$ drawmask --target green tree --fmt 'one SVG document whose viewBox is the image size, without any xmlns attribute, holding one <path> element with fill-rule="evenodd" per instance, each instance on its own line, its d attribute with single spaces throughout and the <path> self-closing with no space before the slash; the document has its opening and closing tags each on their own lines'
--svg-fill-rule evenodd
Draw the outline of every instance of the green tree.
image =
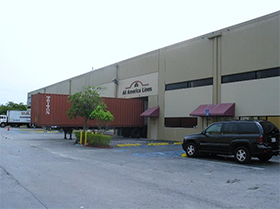
<svg viewBox="0 0 280 209">
<path fill-rule="evenodd" d="M 90 114 L 90 118 L 92 119 L 96 119 L 98 123 L 98 128 L 101 133 L 103 133 L 102 126 L 105 129 L 108 124 L 112 121 L 114 120 L 114 116 L 112 115 L 110 111 L 108 111 L 104 110 L 108 107 L 104 106 L 102 106 L 98 105 L 96 109 Z"/>
<path fill-rule="evenodd" d="M 17 103 L 12 102 L 8 102 L 8 103 L 5 104 L 7 105 L 1 105 L 0 108 L 0 115 L 6 115 L 7 110 L 18 110 L 23 111 L 27 110 L 27 106 L 22 103 L 17 104 Z"/>
<path fill-rule="evenodd" d="M 93 110 L 95 110 L 98 105 L 99 105 L 103 106 L 104 104 L 101 97 L 100 96 L 100 91 L 104 89 L 103 87 L 99 87 L 89 86 L 83 88 L 82 91 L 78 92 L 73 95 L 69 96 L 69 103 L 71 104 L 71 108 L 69 109 L 67 113 L 70 118 L 73 118 L 82 117 L 84 120 L 83 128 L 85 133 L 87 127 L 87 123 L 90 118 L 90 114 L 91 114 Z"/>
</svg>

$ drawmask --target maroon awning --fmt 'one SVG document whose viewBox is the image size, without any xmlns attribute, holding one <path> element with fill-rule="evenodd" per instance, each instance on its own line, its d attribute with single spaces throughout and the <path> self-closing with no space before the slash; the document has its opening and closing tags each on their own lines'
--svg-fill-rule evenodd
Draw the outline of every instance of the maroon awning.
<svg viewBox="0 0 280 209">
<path fill-rule="evenodd" d="M 153 108 L 149 108 L 140 115 L 140 116 L 145 117 L 159 117 L 159 107 L 151 107 Z"/>
<path fill-rule="evenodd" d="M 213 105 L 215 104 L 204 104 L 197 107 L 190 115 L 191 116 L 234 116 L 235 112 L 235 103 L 220 103 L 220 104 Z"/>
</svg>

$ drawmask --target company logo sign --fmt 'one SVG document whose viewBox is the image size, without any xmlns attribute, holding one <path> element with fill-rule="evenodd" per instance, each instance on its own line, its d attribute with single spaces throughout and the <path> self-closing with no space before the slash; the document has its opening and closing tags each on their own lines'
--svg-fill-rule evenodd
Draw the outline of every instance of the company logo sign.
<svg viewBox="0 0 280 209">
<path fill-rule="evenodd" d="M 50 108 L 51 96 L 46 96 L 46 115 L 50 115 L 51 109 Z"/>
<path fill-rule="evenodd" d="M 125 90 L 123 90 L 122 95 L 124 95 L 139 94 L 147 92 L 151 92 L 153 89 L 148 83 L 144 83 L 138 80 L 135 81 L 133 81 L 129 86 L 125 87 Z"/>
<path fill-rule="evenodd" d="M 132 98 L 145 97 L 150 96 L 157 95 L 158 91 L 158 73 L 150 73 L 152 74 L 148 74 L 130 78 L 124 79 L 119 81 L 117 96 L 123 98 Z"/>
</svg>

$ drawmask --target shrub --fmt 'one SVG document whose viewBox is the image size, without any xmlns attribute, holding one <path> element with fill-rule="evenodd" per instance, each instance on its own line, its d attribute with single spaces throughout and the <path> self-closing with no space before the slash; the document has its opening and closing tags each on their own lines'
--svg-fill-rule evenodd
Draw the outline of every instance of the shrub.
<svg viewBox="0 0 280 209">
<path fill-rule="evenodd" d="M 107 135 L 99 134 L 94 134 L 90 132 L 88 132 L 87 135 L 87 141 L 89 146 L 109 146 L 109 145 L 111 141 L 111 136 Z M 80 140 L 80 132 L 75 132 L 75 135 L 78 141 Z M 83 134 L 83 143 L 84 141 L 84 132 Z"/>
<path fill-rule="evenodd" d="M 75 134 L 76 139 L 79 141 L 80 139 L 80 132 L 74 132 Z M 83 135 L 83 140 L 84 138 L 84 133 Z"/>
</svg>

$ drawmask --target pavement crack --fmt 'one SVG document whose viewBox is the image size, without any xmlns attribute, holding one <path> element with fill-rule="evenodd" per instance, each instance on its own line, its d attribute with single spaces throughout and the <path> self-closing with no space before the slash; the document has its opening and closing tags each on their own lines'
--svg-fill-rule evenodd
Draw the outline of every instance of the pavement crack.
<svg viewBox="0 0 280 209">
<path fill-rule="evenodd" d="M 234 183 L 242 181 L 239 179 L 234 179 L 232 180 L 227 180 L 226 184 L 227 183 L 233 184 Z"/>
<path fill-rule="evenodd" d="M 261 187 L 256 186 L 254 187 L 249 188 L 246 190 L 256 190 L 260 188 Z"/>
<path fill-rule="evenodd" d="M 48 209 L 48 207 L 40 200 L 29 190 L 23 185 L 11 174 L 4 168 L 1 166 L 0 167 L 3 171 L 4 171 L 7 176 L 9 176 L 14 179 L 16 183 L 30 194 L 45 208 Z"/>
</svg>

